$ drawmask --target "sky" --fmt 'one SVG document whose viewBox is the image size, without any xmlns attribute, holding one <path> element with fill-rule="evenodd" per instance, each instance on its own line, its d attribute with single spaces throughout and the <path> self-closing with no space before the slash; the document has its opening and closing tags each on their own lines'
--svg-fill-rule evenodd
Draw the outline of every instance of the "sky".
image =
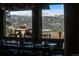
<svg viewBox="0 0 79 59">
<path fill-rule="evenodd" d="M 60 15 L 64 15 L 64 5 L 62 3 L 61 5 L 59 4 L 57 5 L 49 5 L 49 8 L 51 9 L 42 10 L 42 16 L 51 16 Z M 26 15 L 31 16 L 32 15 L 32 11 L 30 10 L 26 11 L 12 11 L 11 10 L 10 15 L 19 15 L 23 16 Z"/>
<path fill-rule="evenodd" d="M 64 15 L 64 5 L 62 4 L 60 5 L 49 5 L 50 10 L 49 8 L 49 10 L 43 10 L 42 12 L 44 17 L 46 15 L 51 16 L 60 15 Z"/>
</svg>

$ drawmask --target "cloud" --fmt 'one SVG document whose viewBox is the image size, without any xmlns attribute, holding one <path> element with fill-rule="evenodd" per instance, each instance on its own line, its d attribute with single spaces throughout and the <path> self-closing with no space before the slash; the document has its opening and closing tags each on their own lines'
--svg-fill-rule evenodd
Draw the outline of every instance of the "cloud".
<svg viewBox="0 0 79 59">
<path fill-rule="evenodd" d="M 15 15 L 26 16 L 24 15 L 31 16 L 32 15 L 32 11 L 30 10 L 28 11 L 12 11 L 11 10 L 10 15 Z"/>
</svg>

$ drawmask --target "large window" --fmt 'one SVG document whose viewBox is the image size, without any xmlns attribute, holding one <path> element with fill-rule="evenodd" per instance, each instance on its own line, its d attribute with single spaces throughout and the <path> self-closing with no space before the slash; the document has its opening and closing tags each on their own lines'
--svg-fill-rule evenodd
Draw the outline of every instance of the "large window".
<svg viewBox="0 0 79 59">
<path fill-rule="evenodd" d="M 49 7 L 49 9 L 42 10 L 42 38 L 51 38 L 60 39 L 64 38 L 64 5 L 62 4 L 57 4 L 59 5 L 55 4 L 56 5 L 52 4 L 54 5 L 50 4 Z M 32 10 L 20 11 L 14 11 L 6 10 L 6 21 L 5 22 L 6 26 L 4 27 L 6 27 L 5 32 L 5 36 L 8 37 L 31 37 L 32 35 Z"/>
<path fill-rule="evenodd" d="M 43 38 L 49 38 L 60 39 L 64 38 L 64 5 L 62 4 L 57 4 L 59 5 L 55 4 L 56 5 L 52 4 L 54 5 L 49 5 L 49 9 L 43 10 L 42 11 L 42 32 Z"/>
<path fill-rule="evenodd" d="M 31 37 L 32 31 L 32 10 L 20 11 L 12 11 L 6 10 L 6 21 L 5 22 L 6 26 L 4 27 L 6 27 L 5 32 L 5 36 L 8 37 Z"/>
</svg>

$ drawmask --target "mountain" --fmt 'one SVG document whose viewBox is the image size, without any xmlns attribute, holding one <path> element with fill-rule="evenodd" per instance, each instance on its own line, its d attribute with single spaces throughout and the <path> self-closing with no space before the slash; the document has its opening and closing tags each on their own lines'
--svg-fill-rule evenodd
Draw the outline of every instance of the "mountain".
<svg viewBox="0 0 79 59">
<path fill-rule="evenodd" d="M 43 16 L 42 19 L 42 28 L 45 29 L 51 29 L 53 31 L 61 31 L 59 30 L 63 31 L 64 29 L 64 15 L 58 15 L 54 16 Z M 10 21 L 14 27 L 16 23 L 16 27 L 17 27 L 25 23 L 26 25 L 27 23 L 28 28 L 32 28 L 32 16 L 22 16 L 16 15 L 12 15 L 9 20 L 11 19 L 11 21 Z"/>
<path fill-rule="evenodd" d="M 49 29 L 47 28 L 52 29 L 52 31 L 63 31 L 64 29 L 64 15 L 58 15 L 60 16 L 56 15 L 58 16 L 44 16 L 42 20 L 43 25 L 42 23 L 43 29 Z"/>
</svg>

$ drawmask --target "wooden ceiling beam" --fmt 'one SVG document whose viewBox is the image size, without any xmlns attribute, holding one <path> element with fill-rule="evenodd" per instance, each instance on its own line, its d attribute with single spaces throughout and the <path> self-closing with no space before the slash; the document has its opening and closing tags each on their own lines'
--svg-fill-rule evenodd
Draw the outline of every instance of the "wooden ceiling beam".
<svg viewBox="0 0 79 59">
<path fill-rule="evenodd" d="M 4 8 L 7 10 L 14 10 L 12 11 L 17 10 L 17 11 L 20 10 L 30 10 L 34 8 L 38 7 L 42 9 L 48 9 L 48 7 L 49 9 L 48 4 L 38 3 L 4 3 L 6 4 L 1 4 L 1 8 L 3 9 Z"/>
</svg>

